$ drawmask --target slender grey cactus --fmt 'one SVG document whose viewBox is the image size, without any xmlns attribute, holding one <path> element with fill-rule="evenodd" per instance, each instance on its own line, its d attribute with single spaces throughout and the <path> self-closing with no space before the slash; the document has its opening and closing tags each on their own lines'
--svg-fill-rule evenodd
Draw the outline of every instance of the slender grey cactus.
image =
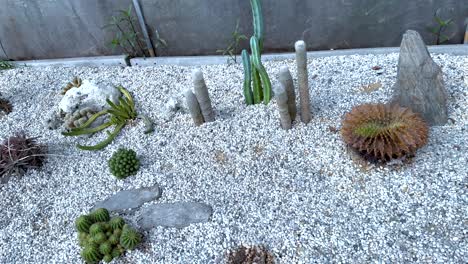
<svg viewBox="0 0 468 264">
<path fill-rule="evenodd" d="M 184 93 L 187 107 L 188 107 L 190 113 L 193 120 L 196 126 L 197 125 L 198 126 L 204 123 L 204 121 L 198 101 L 196 97 L 190 89 L 187 89 Z"/>
<path fill-rule="evenodd" d="M 203 77 L 203 73 L 198 69 L 197 69 L 193 71 L 192 75 L 194 86 L 195 95 L 198 102 L 205 122 L 211 122 L 215 120 L 214 113 L 212 107 L 211 102 L 206 84 Z"/>
<path fill-rule="evenodd" d="M 288 96 L 285 88 L 283 84 L 280 81 L 274 88 L 274 92 L 279 111 L 281 127 L 286 130 L 291 129 L 292 125 L 292 122 L 288 107 Z"/>
<path fill-rule="evenodd" d="M 300 105 L 301 117 L 302 122 L 306 123 L 306 124 L 310 122 L 311 118 L 310 105 L 309 90 L 308 81 L 307 62 L 306 45 L 304 41 L 300 40 L 295 43 L 296 57 L 297 69 L 299 88 Z"/>
<path fill-rule="evenodd" d="M 288 67 L 287 66 L 283 66 L 280 70 L 279 75 L 279 80 L 281 83 L 285 88 L 287 94 L 288 102 L 288 109 L 292 120 L 295 120 L 297 114 L 296 99 L 296 95 L 295 93 L 293 80 L 290 72 Z"/>
</svg>

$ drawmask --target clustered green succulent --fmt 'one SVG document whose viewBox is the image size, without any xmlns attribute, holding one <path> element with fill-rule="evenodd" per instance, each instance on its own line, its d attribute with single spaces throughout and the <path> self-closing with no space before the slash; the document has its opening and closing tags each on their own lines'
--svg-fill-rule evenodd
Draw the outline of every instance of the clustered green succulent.
<svg viewBox="0 0 468 264">
<path fill-rule="evenodd" d="M 111 172 L 115 177 L 119 179 L 123 179 L 131 175 L 135 175 L 139 168 L 140 164 L 138 159 L 134 150 L 129 149 L 119 148 L 112 156 L 109 161 L 108 164 Z"/>
<path fill-rule="evenodd" d="M 78 236 L 79 244 L 82 248 L 81 255 L 84 261 L 88 263 L 98 263 L 102 260 L 107 263 L 120 256 L 127 250 L 133 250 L 141 241 L 141 236 L 138 232 L 127 225 L 122 217 L 117 217 L 110 218 L 108 210 L 104 208 L 99 208 L 87 215 L 82 215 L 77 218 L 75 222 L 76 229 L 78 230 Z"/>
</svg>

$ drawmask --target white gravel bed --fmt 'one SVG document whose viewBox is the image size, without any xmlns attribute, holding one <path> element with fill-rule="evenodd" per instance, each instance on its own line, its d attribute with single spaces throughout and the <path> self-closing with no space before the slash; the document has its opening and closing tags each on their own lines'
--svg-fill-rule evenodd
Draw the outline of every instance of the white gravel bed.
<svg viewBox="0 0 468 264">
<path fill-rule="evenodd" d="M 163 119 L 163 106 L 170 97 L 181 97 L 184 89 L 192 86 L 190 75 L 192 67 L 165 66 L 157 67 L 41 68 L 22 68 L 0 71 L 0 93 L 11 101 L 14 107 L 13 112 L 0 120 L 0 139 L 5 138 L 21 130 L 47 144 L 51 155 L 42 170 L 33 170 L 0 186 L 0 263 L 81 263 L 73 219 L 90 210 L 95 203 L 120 190 L 159 184 L 163 189 L 162 197 L 157 202 L 196 201 L 211 205 L 214 211 L 211 221 L 181 229 L 159 227 L 144 234 L 145 240 L 141 246 L 112 263 L 221 263 L 227 250 L 240 245 L 262 244 L 269 248 L 279 263 L 464 263 L 468 260 L 468 90 L 465 80 L 468 76 L 468 57 L 443 55 L 432 56 L 444 71 L 450 120 L 446 126 L 430 128 L 430 140 L 410 163 L 390 166 L 359 165 L 352 160 L 339 134 L 329 131 L 330 126 L 339 128 L 342 116 L 355 105 L 367 102 L 385 102 L 391 95 L 391 87 L 396 79 L 397 54 L 331 57 L 308 60 L 313 119 L 309 125 L 295 123 L 292 130 L 284 131 L 280 128 L 276 103 L 246 107 L 243 102 L 242 88 L 243 72 L 241 65 L 223 65 L 202 67 L 216 114 L 216 121 L 195 128 L 188 113 L 177 113 L 170 122 Z M 46 130 L 43 124 L 45 118 L 59 104 L 61 87 L 77 75 L 82 78 L 126 87 L 134 96 L 138 110 L 155 120 L 155 134 L 144 136 L 142 123 L 124 129 L 112 144 L 102 151 L 94 152 L 77 150 L 75 143 L 93 144 L 104 138 L 104 132 L 91 138 L 63 137 L 58 130 Z M 140 157 L 142 164 L 139 173 L 122 181 L 116 180 L 109 172 L 106 162 L 118 147 L 134 148 Z M 288 65 L 296 77 L 294 60 L 265 63 L 273 83 L 277 83 L 277 74 L 281 66 Z M 381 82 L 382 87 L 370 93 L 363 91 L 361 86 Z M 135 226 L 137 216 L 123 216 Z M 371 68 L 378 65 L 384 69 L 380 75 Z"/>
</svg>

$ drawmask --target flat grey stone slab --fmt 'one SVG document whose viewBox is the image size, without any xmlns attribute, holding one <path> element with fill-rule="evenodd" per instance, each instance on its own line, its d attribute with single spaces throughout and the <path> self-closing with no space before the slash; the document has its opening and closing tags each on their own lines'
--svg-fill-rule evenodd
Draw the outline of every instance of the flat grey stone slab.
<svg viewBox="0 0 468 264">
<path fill-rule="evenodd" d="M 143 229 L 147 230 L 157 226 L 169 227 L 182 228 L 195 223 L 201 223 L 209 221 L 213 211 L 211 206 L 202 203 L 190 202 L 179 202 L 177 203 L 164 203 L 153 205 L 143 209 L 141 219 L 139 220 L 139 224 Z"/>
<path fill-rule="evenodd" d="M 158 199 L 161 195 L 161 190 L 158 185 L 154 185 L 156 186 L 120 191 L 104 200 L 105 201 L 100 202 L 95 205 L 94 209 L 101 208 L 105 208 L 111 211 L 117 212 L 126 210 L 130 209 L 134 209 L 139 207 L 145 203 Z"/>
</svg>

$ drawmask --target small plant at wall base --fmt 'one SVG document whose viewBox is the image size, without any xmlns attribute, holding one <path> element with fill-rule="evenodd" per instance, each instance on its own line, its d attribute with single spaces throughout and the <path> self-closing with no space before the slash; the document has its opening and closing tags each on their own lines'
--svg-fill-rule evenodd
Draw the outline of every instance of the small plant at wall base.
<svg viewBox="0 0 468 264">
<path fill-rule="evenodd" d="M 140 34 L 136 29 L 136 20 L 132 14 L 132 8 L 131 4 L 127 10 L 119 10 L 119 16 L 112 16 L 111 22 L 103 27 L 107 28 L 111 27 L 117 30 L 117 32 L 115 36 L 110 43 L 113 48 L 119 47 L 123 49 L 125 53 L 133 57 L 142 56 L 146 56 L 146 50 L 143 46 L 142 41 Z"/>
<path fill-rule="evenodd" d="M 242 58 L 244 70 L 244 79 L 243 90 L 246 104 L 248 105 L 261 103 L 268 104 L 271 99 L 271 83 L 268 75 L 264 67 L 261 62 L 261 55 L 263 48 L 263 18 L 261 9 L 260 0 L 250 0 L 253 16 L 254 36 L 251 37 L 250 44 L 252 55 L 249 56 L 248 52 L 244 49 L 242 52 Z"/>
<path fill-rule="evenodd" d="M 444 20 L 440 18 L 437 14 L 437 11 L 434 17 L 434 18 L 437 24 L 435 27 L 428 27 L 427 30 L 436 37 L 435 42 L 436 46 L 444 43 L 450 40 L 451 37 L 442 33 L 445 31 L 452 23 L 453 25 L 453 19 Z"/>
<path fill-rule="evenodd" d="M 220 53 L 224 56 L 227 55 L 229 56 L 228 63 L 230 62 L 237 63 L 237 54 L 240 43 L 243 40 L 247 40 L 247 37 L 239 32 L 239 20 L 238 20 L 234 31 L 232 34 L 232 39 L 227 48 L 226 49 L 218 50 L 215 52 Z"/>
<path fill-rule="evenodd" d="M 9 62 L 4 60 L 0 60 L 0 70 L 3 70 L 10 69 L 14 68 L 13 64 Z"/>
</svg>

